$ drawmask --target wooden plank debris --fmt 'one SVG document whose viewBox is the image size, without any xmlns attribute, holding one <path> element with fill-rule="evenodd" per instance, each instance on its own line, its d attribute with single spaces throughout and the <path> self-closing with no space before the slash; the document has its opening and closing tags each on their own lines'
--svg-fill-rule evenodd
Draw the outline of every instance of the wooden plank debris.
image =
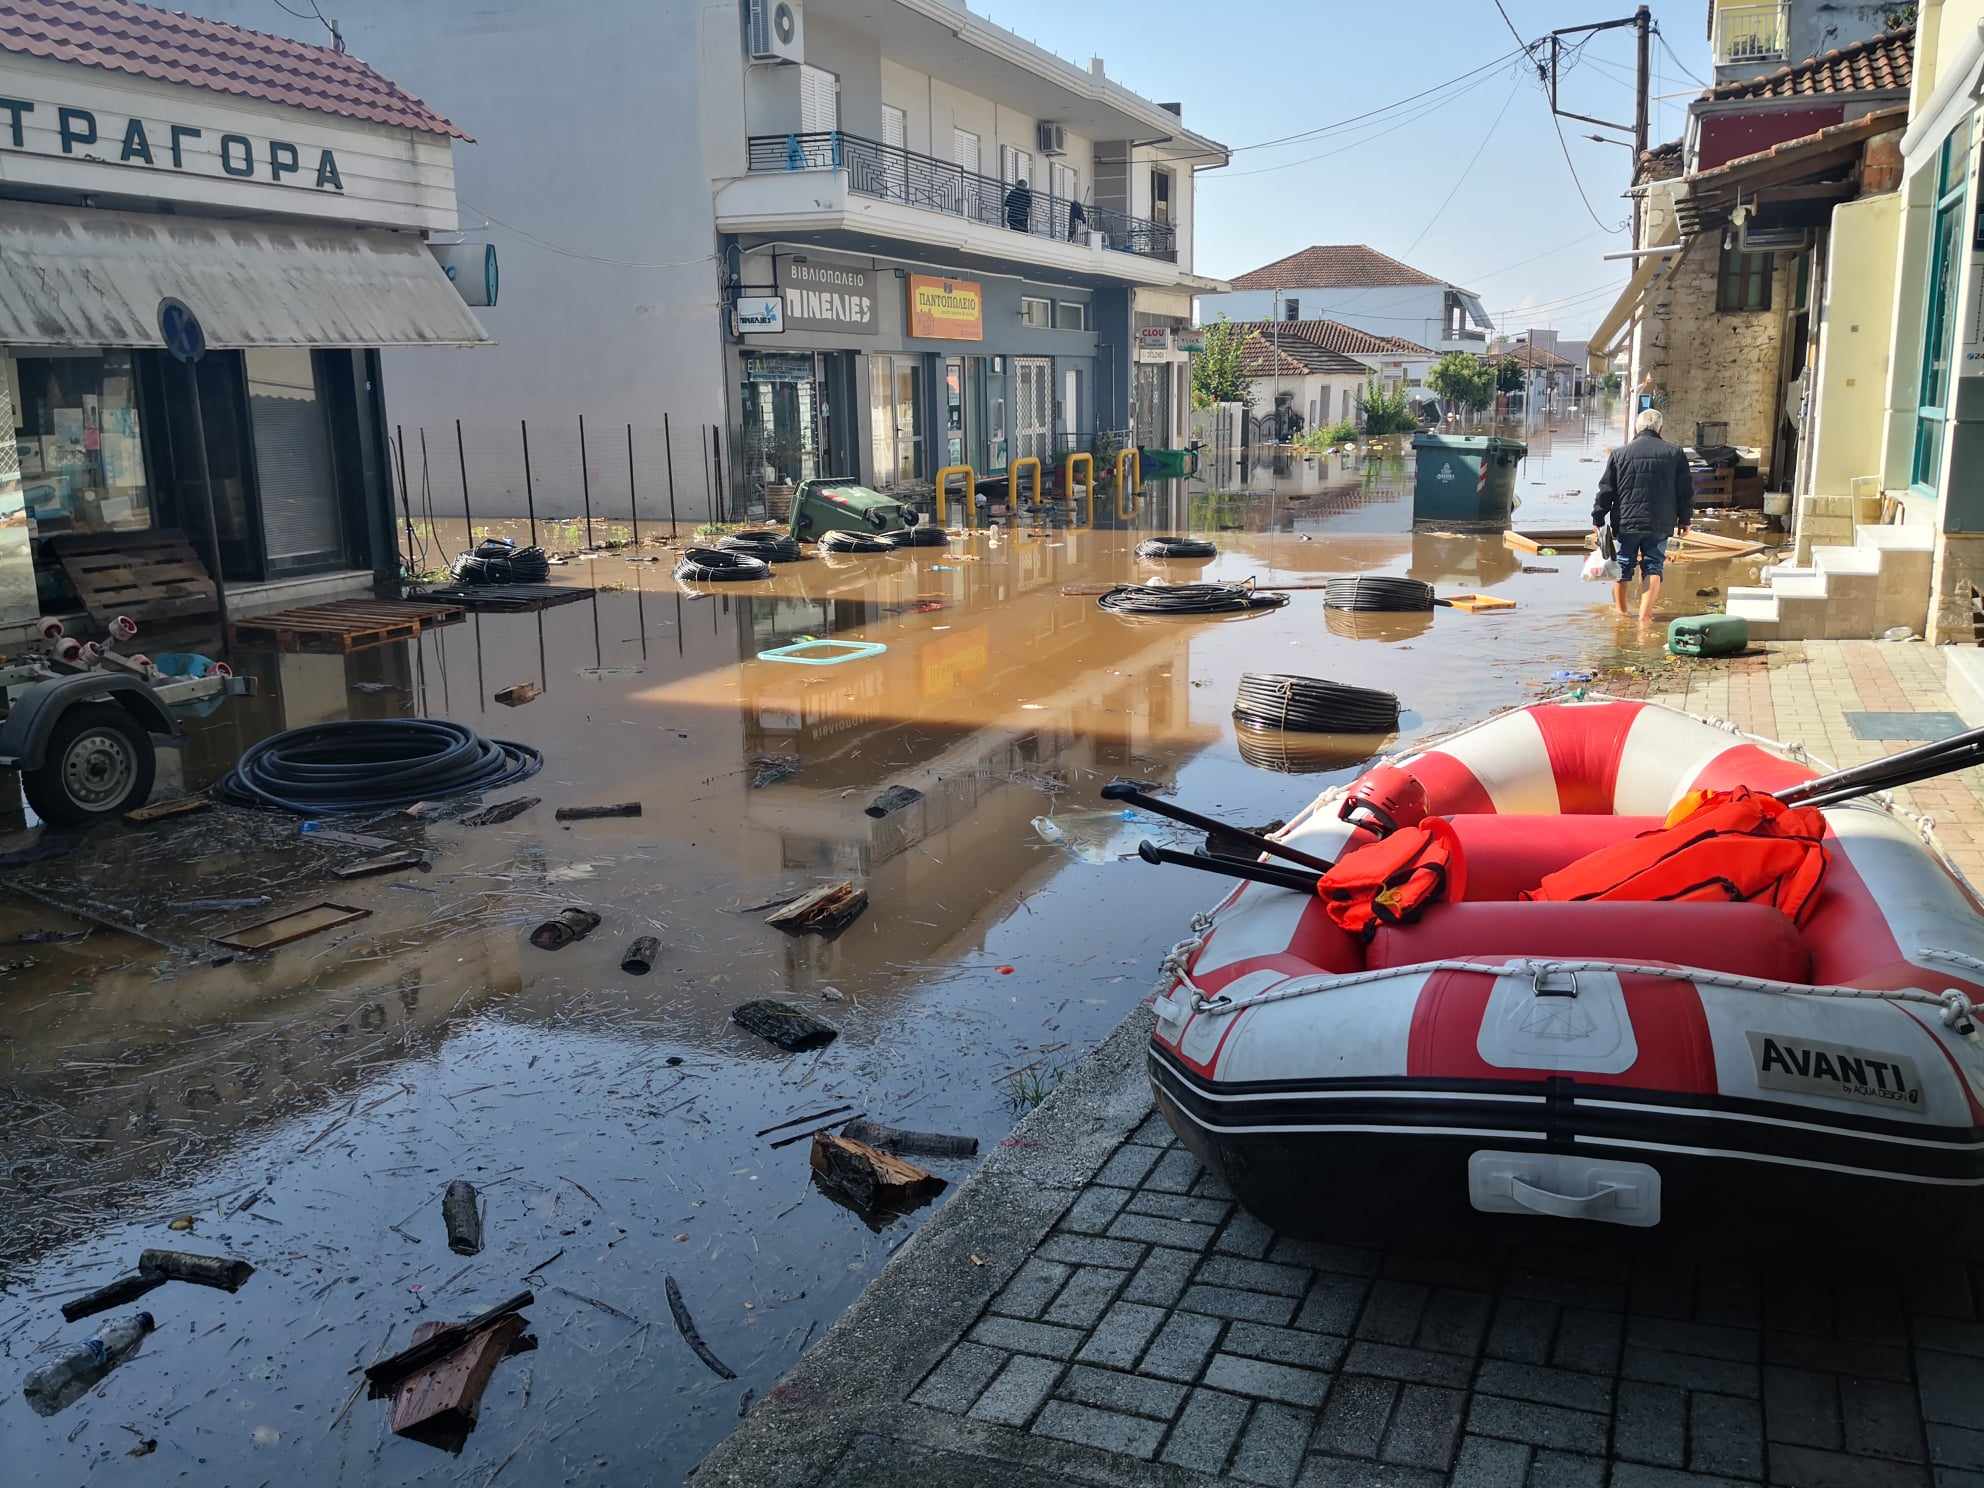
<svg viewBox="0 0 1984 1488">
<path fill-rule="evenodd" d="M 866 893 L 851 881 L 842 881 L 818 887 L 785 904 L 766 917 L 766 923 L 792 934 L 808 933 L 831 934 L 842 930 L 865 910 L 868 900 Z"/>
<path fill-rule="evenodd" d="M 62 1304 L 61 1311 L 65 1321 L 73 1322 L 134 1300 L 165 1284 L 170 1278 L 162 1274 L 139 1274 L 127 1276 Z"/>
<path fill-rule="evenodd" d="M 732 1381 L 736 1378 L 735 1372 L 726 1365 L 709 1349 L 686 1306 L 677 1283 L 670 1275 L 665 1278 L 665 1290 L 671 1313 L 682 1336 L 701 1361 L 721 1378 Z"/>
<path fill-rule="evenodd" d="M 771 999 L 761 999 L 741 1005 L 732 1010 L 731 1017 L 739 1026 L 789 1052 L 797 1052 L 831 1043 L 839 1035 L 836 1029 L 799 1007 Z"/>
<path fill-rule="evenodd" d="M 335 876 L 342 880 L 351 880 L 403 869 L 424 866 L 425 860 L 421 853 L 411 850 L 402 850 L 338 867 L 333 870 Z"/>
<path fill-rule="evenodd" d="M 152 531 L 141 534 L 107 535 L 66 534 L 50 538 L 50 548 L 86 611 L 97 624 L 107 626 L 120 615 L 140 621 L 160 621 L 214 613 L 217 606 L 214 582 L 185 534 L 177 531 Z"/>
<path fill-rule="evenodd" d="M 140 1276 L 153 1276 L 217 1288 L 233 1293 L 255 1273 L 252 1264 L 239 1258 L 207 1256 L 185 1252 L 159 1249 L 147 1249 L 142 1252 L 139 1261 Z"/>
<path fill-rule="evenodd" d="M 856 1120 L 843 1127 L 840 1135 L 849 1140 L 865 1144 L 890 1154 L 908 1154 L 946 1158 L 962 1158 L 976 1155 L 980 1146 L 977 1138 L 899 1129 L 864 1120 Z"/>
<path fill-rule="evenodd" d="M 317 933 L 344 925 L 369 916 L 369 909 L 326 902 L 236 930 L 226 935 L 212 937 L 215 943 L 238 951 L 251 952 L 273 949 Z"/>
<path fill-rule="evenodd" d="M 1452 608 L 1471 613 L 1512 609 L 1517 607 L 1516 601 L 1501 597 L 1477 593 L 1443 596 Z"/>
<path fill-rule="evenodd" d="M 526 1289 L 465 1322 L 442 1325 L 426 1337 L 417 1339 L 407 1348 L 367 1366 L 364 1372 L 370 1398 L 377 1399 L 391 1393 L 413 1372 L 447 1356 L 464 1342 L 505 1316 L 522 1312 L 535 1302 L 534 1293 Z"/>
<path fill-rule="evenodd" d="M 556 808 L 554 815 L 556 820 L 564 822 L 623 817 L 640 817 L 642 813 L 642 804 L 636 801 L 587 806 L 568 806 Z"/>
<path fill-rule="evenodd" d="M 452 1451 L 459 1451 L 476 1422 L 479 1404 L 497 1365 L 518 1348 L 525 1319 L 510 1313 L 458 1344 L 452 1351 L 408 1376 L 395 1392 L 390 1422 L 393 1433 Z M 438 1322 L 421 1323 L 414 1332 L 416 1344 L 441 1336 L 450 1325 Z"/>
<path fill-rule="evenodd" d="M 909 1202 L 945 1187 L 944 1181 L 926 1170 L 866 1144 L 825 1130 L 814 1134 L 809 1164 L 822 1183 L 835 1189 L 865 1212 L 884 1205 Z"/>
<path fill-rule="evenodd" d="M 494 701 L 505 706 L 515 707 L 524 705 L 534 700 L 542 694 L 542 689 L 538 684 L 530 682 L 521 682 L 498 689 L 493 695 Z"/>
<path fill-rule="evenodd" d="M 540 797 L 520 796 L 491 804 L 461 819 L 464 826 L 476 827 L 505 823 L 540 803 Z"/>
<path fill-rule="evenodd" d="M 180 815 L 190 814 L 210 809 L 214 803 L 210 798 L 202 796 L 180 798 L 146 805 L 124 813 L 124 820 L 128 823 L 140 825 Z"/>
<path fill-rule="evenodd" d="M 483 1225 L 476 1189 L 463 1178 L 449 1182 L 443 1196 L 442 1210 L 450 1248 L 455 1254 L 476 1255 L 483 1249 Z"/>
<path fill-rule="evenodd" d="M 466 613 L 460 604 L 352 599 L 293 608 L 239 620 L 230 627 L 236 641 L 259 641 L 273 644 L 280 650 L 326 649 L 348 653 L 418 636 L 425 629 L 461 620 Z"/>
</svg>

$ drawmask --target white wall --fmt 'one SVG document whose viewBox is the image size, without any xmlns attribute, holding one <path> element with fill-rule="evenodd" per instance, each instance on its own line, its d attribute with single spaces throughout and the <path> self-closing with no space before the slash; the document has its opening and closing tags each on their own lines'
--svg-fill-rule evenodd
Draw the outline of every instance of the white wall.
<svg viewBox="0 0 1984 1488">
<path fill-rule="evenodd" d="M 1197 320 L 1206 325 L 1223 318 L 1238 321 L 1275 319 L 1285 315 L 1289 299 L 1298 300 L 1301 319 L 1331 319 L 1377 335 L 1400 337 L 1437 350 L 1444 330 L 1446 289 L 1442 286 L 1398 286 L 1373 288 L 1325 289 L 1290 287 L 1279 290 L 1244 290 L 1197 296 Z"/>
</svg>

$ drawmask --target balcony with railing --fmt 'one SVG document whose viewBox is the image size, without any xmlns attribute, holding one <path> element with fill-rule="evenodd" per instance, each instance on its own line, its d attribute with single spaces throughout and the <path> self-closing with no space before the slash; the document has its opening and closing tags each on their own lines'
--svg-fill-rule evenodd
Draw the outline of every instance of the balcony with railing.
<svg viewBox="0 0 1984 1488">
<path fill-rule="evenodd" d="M 752 173 L 846 171 L 850 192 L 1053 241 L 1107 249 L 1176 264 L 1177 230 L 1170 225 L 1078 202 L 1034 188 L 1016 196 L 1010 183 L 965 170 L 955 164 L 842 131 L 756 136 L 749 138 L 748 170 Z"/>
<path fill-rule="evenodd" d="M 1784 60 L 1789 52 L 1790 0 L 1770 0 L 1766 3 L 1718 5 L 1715 10 L 1713 55 L 1716 67 L 1741 67 Z"/>
</svg>

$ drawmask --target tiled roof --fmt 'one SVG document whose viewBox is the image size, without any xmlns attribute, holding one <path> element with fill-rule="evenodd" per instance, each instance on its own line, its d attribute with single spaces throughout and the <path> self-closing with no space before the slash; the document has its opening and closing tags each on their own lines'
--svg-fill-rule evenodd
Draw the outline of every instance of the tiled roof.
<svg viewBox="0 0 1984 1488">
<path fill-rule="evenodd" d="M 1277 337 L 1273 324 L 1251 328 L 1242 349 L 1243 370 L 1250 376 L 1301 376 L 1309 374 L 1344 374 L 1365 376 L 1370 368 L 1351 357 L 1286 332 L 1299 324 L 1283 322 L 1280 329 L 1285 333 Z"/>
<path fill-rule="evenodd" d="M 1234 289 L 1377 287 L 1404 285 L 1443 286 L 1447 283 L 1362 244 L 1315 245 L 1231 279 Z"/>
<path fill-rule="evenodd" d="M 1651 148 L 1639 154 L 1634 183 L 1671 179 L 1682 174 L 1684 165 L 1684 148 L 1682 140 L 1676 139 Z"/>
<path fill-rule="evenodd" d="M 1548 369 L 1577 366 L 1576 362 L 1553 349 L 1522 343 L 1511 343 L 1492 347 L 1483 357 L 1488 361 L 1498 363 L 1507 356 L 1526 368 L 1532 367 Z"/>
<path fill-rule="evenodd" d="M 77 64 L 406 129 L 470 138 L 459 128 L 357 58 L 337 50 L 125 0 L 0 0 L 0 51 Z"/>
<path fill-rule="evenodd" d="M 1862 92 L 1907 92 L 1911 86 L 1916 30 L 1912 24 L 1815 56 L 1758 77 L 1715 86 L 1702 95 L 1702 102 L 1789 98 Z"/>
<path fill-rule="evenodd" d="M 1321 319 L 1257 323 L 1255 328 L 1271 334 L 1277 327 L 1283 342 L 1294 339 L 1346 356 L 1399 355 L 1434 356 L 1430 349 L 1403 338 L 1373 334 L 1333 320 Z"/>
</svg>

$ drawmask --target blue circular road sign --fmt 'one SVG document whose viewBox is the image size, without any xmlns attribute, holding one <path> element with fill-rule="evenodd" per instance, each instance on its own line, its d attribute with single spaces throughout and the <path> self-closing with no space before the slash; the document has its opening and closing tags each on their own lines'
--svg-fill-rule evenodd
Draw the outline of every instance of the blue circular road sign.
<svg viewBox="0 0 1984 1488">
<path fill-rule="evenodd" d="M 196 315 L 183 301 L 167 296 L 160 301 L 157 314 L 157 324 L 166 351 L 177 361 L 187 364 L 196 363 L 204 356 L 206 346 L 203 329 Z"/>
</svg>

